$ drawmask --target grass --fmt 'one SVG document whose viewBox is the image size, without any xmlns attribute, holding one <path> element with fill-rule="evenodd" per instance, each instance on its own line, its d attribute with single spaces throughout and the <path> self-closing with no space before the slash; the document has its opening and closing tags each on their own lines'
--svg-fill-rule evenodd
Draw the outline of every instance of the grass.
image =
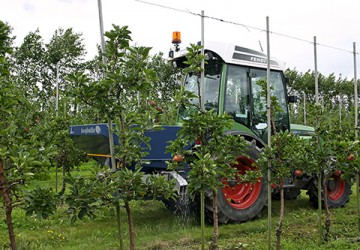
<svg viewBox="0 0 360 250">
<path fill-rule="evenodd" d="M 87 218 L 83 220 L 77 220 L 75 224 L 70 224 L 70 219 L 66 212 L 66 207 L 60 207 L 55 215 L 47 220 L 40 220 L 34 217 L 27 217 L 24 211 L 18 208 L 13 211 L 13 217 L 18 249 L 75 250 L 81 249 L 102 250 L 119 249 L 116 220 L 114 209 L 105 207 L 97 212 L 97 216 L 93 221 Z M 331 209 L 331 240 L 326 243 L 319 243 L 318 220 L 317 210 L 311 207 L 306 194 L 303 191 L 298 199 L 285 202 L 285 219 L 283 227 L 282 249 L 300 250 L 313 249 L 360 249 L 360 239 L 357 227 L 356 198 L 355 187 L 353 187 L 353 193 L 350 201 L 345 208 Z M 179 218 L 168 211 L 160 201 L 137 201 L 131 203 L 134 213 L 134 221 L 136 237 L 136 249 L 145 250 L 165 250 L 200 249 L 200 226 L 193 220 Z M 239 249 L 255 250 L 268 249 L 267 212 L 265 208 L 262 218 L 244 223 L 223 225 L 219 228 L 219 248 L 224 250 Z M 275 249 L 275 229 L 277 225 L 279 210 L 279 201 L 273 201 L 272 218 L 272 245 Z M 8 243 L 8 236 L 4 218 L 0 223 L 0 248 L 7 249 Z M 37 185 L 55 187 L 55 173 L 51 173 L 49 178 L 44 178 L 33 183 L 29 188 L 33 188 Z M 124 209 L 121 210 L 123 234 L 125 249 L 129 249 L 126 215 Z M 90 163 L 81 167 L 78 172 L 74 172 L 73 176 L 79 173 L 89 175 L 93 167 Z M 213 230 L 211 225 L 207 225 L 205 232 L 206 239 L 210 245 Z M 3 208 L 0 212 L 1 219 L 6 217 Z"/>
</svg>

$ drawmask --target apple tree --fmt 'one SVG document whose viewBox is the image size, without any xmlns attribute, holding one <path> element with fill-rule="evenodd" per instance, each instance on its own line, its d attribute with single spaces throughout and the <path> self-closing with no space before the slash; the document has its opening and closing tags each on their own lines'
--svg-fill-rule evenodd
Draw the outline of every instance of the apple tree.
<svg viewBox="0 0 360 250">
<path fill-rule="evenodd" d="M 102 180 L 110 179 L 113 181 L 105 181 L 110 186 L 101 194 L 108 199 L 109 195 L 115 195 L 111 203 L 117 207 L 119 200 L 123 201 L 127 213 L 129 226 L 130 249 L 135 249 L 135 238 L 130 201 L 138 199 L 142 199 L 147 196 L 158 195 L 169 192 L 165 198 L 170 198 L 174 190 L 172 185 L 156 185 L 169 188 L 165 190 L 152 188 L 157 181 L 166 182 L 162 176 L 155 176 L 160 179 L 149 179 L 143 183 L 142 178 L 144 173 L 141 171 L 146 150 L 149 146 L 149 138 L 144 134 L 147 130 L 153 128 L 155 115 L 159 111 L 151 102 L 158 93 L 153 83 L 159 81 L 155 71 L 148 67 L 149 53 L 151 48 L 130 46 L 131 38 L 131 33 L 127 26 L 121 27 L 113 24 L 113 29 L 105 33 L 106 40 L 105 49 L 102 54 L 106 59 L 106 63 L 98 62 L 99 69 L 103 73 L 101 78 L 90 82 L 80 81 L 77 94 L 79 99 L 102 114 L 104 119 L 113 121 L 112 132 L 117 135 L 119 143 L 115 148 L 115 154 L 117 169 Z M 115 188 L 118 192 L 113 192 Z"/>
<path fill-rule="evenodd" d="M 21 125 L 24 118 L 22 114 L 26 113 L 31 107 L 23 91 L 15 86 L 12 80 L 14 76 L 11 75 L 8 59 L 12 51 L 10 36 L 10 27 L 4 23 L 0 21 L 0 115 L 0 184 L 2 208 L 5 210 L 6 221 L 11 249 L 17 249 L 12 218 L 12 212 L 14 207 L 19 206 L 23 204 L 22 195 L 23 188 L 31 178 L 33 174 L 31 170 L 44 165 L 46 161 L 42 157 L 41 153 L 45 149 L 37 136 L 33 134 Z"/>
</svg>

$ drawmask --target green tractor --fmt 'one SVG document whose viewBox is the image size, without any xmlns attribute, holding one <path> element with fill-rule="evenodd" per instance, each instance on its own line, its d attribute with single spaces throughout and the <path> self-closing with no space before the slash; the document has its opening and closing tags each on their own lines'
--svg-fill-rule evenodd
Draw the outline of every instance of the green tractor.
<svg viewBox="0 0 360 250">
<path fill-rule="evenodd" d="M 239 173 L 253 169 L 255 163 L 268 140 L 268 134 L 265 97 L 261 95 L 262 87 L 257 83 L 267 79 L 267 55 L 258 51 L 233 44 L 210 42 L 205 42 L 204 53 L 206 60 L 204 76 L 204 109 L 216 109 L 219 115 L 225 112 L 233 117 L 233 126 L 229 133 L 238 136 L 243 136 L 248 143 L 247 156 L 238 155 L 235 167 Z M 267 202 L 267 178 L 262 177 L 257 183 L 236 183 L 224 180 L 224 187 L 219 189 L 218 200 L 219 221 L 224 224 L 230 221 L 241 222 L 250 220 L 259 217 Z M 276 131 L 290 131 L 305 139 L 314 135 L 314 127 L 290 123 L 288 107 L 289 102 L 297 102 L 296 96 L 288 96 L 286 88 L 287 80 L 284 75 L 284 63 L 272 58 L 270 62 L 270 83 L 272 87 L 272 95 L 276 96 L 283 111 L 276 114 L 275 121 Z M 293 177 L 287 179 L 284 188 L 284 199 L 295 199 L 300 195 L 301 189 L 308 190 L 309 197 L 314 206 L 318 206 L 318 199 L 317 178 L 313 176 L 302 175 L 294 173 Z M 330 207 L 340 207 L 345 205 L 351 193 L 351 186 L 339 176 L 332 176 L 328 183 L 328 202 Z M 197 93 L 200 76 L 194 74 L 190 74 L 185 77 L 184 84 L 186 90 Z M 186 52 L 179 52 L 177 57 L 174 52 L 170 53 L 174 65 L 178 67 L 185 67 L 184 63 Z M 212 214 L 212 196 L 211 191 L 206 198 L 208 214 Z M 272 192 L 272 198 L 279 198 L 279 190 L 273 187 Z M 194 98 L 192 103 L 199 106 L 199 98 Z M 181 118 L 186 118 L 186 113 L 180 113 Z"/>
<path fill-rule="evenodd" d="M 238 163 L 233 165 L 239 174 L 255 169 L 254 164 L 260 156 L 261 152 L 267 143 L 267 133 L 266 100 L 261 94 L 262 87 L 258 83 L 262 80 L 267 79 L 267 55 L 255 50 L 232 44 L 206 42 L 204 50 L 206 58 L 204 77 L 204 109 L 216 109 L 219 115 L 226 112 L 233 117 L 233 126 L 227 133 L 244 137 L 247 143 L 247 155 L 240 155 L 236 157 Z M 239 183 L 223 178 L 224 187 L 219 189 L 218 198 L 219 223 L 238 222 L 244 222 L 259 217 L 263 209 L 267 204 L 267 178 L 263 177 L 253 184 L 249 183 Z M 167 204 L 170 209 L 184 202 L 183 198 L 187 191 L 187 175 L 186 171 L 179 173 L 167 169 L 166 162 L 172 160 L 171 154 L 166 151 L 170 141 L 175 139 L 181 126 L 181 119 L 186 119 L 186 110 L 179 110 L 180 120 L 179 125 L 161 125 L 162 129 L 150 130 L 144 134 L 150 138 L 150 147 L 144 159 L 145 163 L 141 170 L 148 174 L 163 174 L 176 181 L 176 187 L 179 194 L 178 204 Z M 276 116 L 275 120 L 276 130 L 290 130 L 304 138 L 312 136 L 315 132 L 312 127 L 290 124 L 288 102 L 296 102 L 296 97 L 287 95 L 286 86 L 286 79 L 284 75 L 284 66 L 279 60 L 271 59 L 270 64 L 270 82 L 272 86 L 272 94 L 276 96 L 282 109 Z M 107 124 L 88 124 L 70 126 L 70 137 L 89 155 L 100 159 L 104 162 L 110 162 L 109 130 Z M 303 175 L 299 177 L 295 175 L 287 180 L 285 186 L 285 199 L 294 199 L 299 195 L 301 189 L 308 190 L 310 201 L 317 205 L 317 182 L 316 177 Z M 351 189 L 349 184 L 339 176 L 334 176 L 328 183 L 328 197 L 330 207 L 343 207 L 349 199 Z M 190 74 L 184 77 L 184 86 L 186 90 L 191 91 L 197 94 L 200 77 L 194 74 Z M 186 51 L 182 52 L 178 48 L 170 53 L 172 63 L 177 67 L 185 67 Z M 207 192 L 206 197 L 206 213 L 211 220 L 213 211 L 212 192 Z M 275 187 L 272 191 L 272 196 L 276 198 L 279 192 Z M 195 106 L 199 104 L 199 100 L 195 97 L 192 101 Z M 114 133 L 113 137 L 115 145 L 120 142 Z"/>
</svg>

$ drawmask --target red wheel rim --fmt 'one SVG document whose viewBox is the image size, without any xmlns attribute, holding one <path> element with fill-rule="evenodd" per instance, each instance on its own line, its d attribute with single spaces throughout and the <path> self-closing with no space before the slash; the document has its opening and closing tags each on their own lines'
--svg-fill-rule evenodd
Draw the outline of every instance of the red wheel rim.
<svg viewBox="0 0 360 250">
<path fill-rule="evenodd" d="M 225 185 L 222 190 L 227 201 L 233 208 L 240 209 L 245 209 L 249 207 L 257 200 L 261 190 L 262 184 L 262 178 L 260 178 L 254 183 L 249 182 L 245 183 L 240 183 L 241 178 L 239 176 L 245 174 L 245 171 L 254 170 L 258 169 L 252 164 L 256 162 L 249 158 L 243 156 L 237 157 L 237 164 L 233 164 L 232 166 L 237 169 L 236 178 L 236 183 L 229 181 L 225 178 L 222 179 L 223 184 Z"/>
<path fill-rule="evenodd" d="M 334 174 L 331 179 L 330 178 L 327 184 L 327 186 L 328 198 L 331 200 L 339 200 L 343 195 L 345 191 L 346 186 L 346 182 L 338 176 L 334 176 Z"/>
</svg>

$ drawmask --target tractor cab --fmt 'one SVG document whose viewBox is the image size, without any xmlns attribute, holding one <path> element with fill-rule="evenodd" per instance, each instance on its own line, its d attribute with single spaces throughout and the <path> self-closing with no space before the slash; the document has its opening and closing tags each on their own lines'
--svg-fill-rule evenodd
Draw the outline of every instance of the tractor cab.
<svg viewBox="0 0 360 250">
<path fill-rule="evenodd" d="M 254 50 L 231 44 L 223 44 L 206 41 L 204 51 L 206 59 L 204 77 L 204 106 L 206 110 L 214 109 L 220 114 L 225 112 L 233 116 L 235 129 L 245 131 L 253 134 L 260 138 L 265 142 L 267 141 L 267 113 L 266 100 L 261 83 L 265 82 L 267 78 L 267 59 L 266 54 Z M 286 80 L 283 73 L 283 67 L 281 62 L 271 59 L 271 64 L 270 82 L 272 89 L 272 96 L 276 96 L 282 110 L 275 115 L 276 128 L 278 131 L 290 129 L 289 115 L 287 106 L 288 100 L 286 89 Z M 188 74 L 185 79 L 184 83 L 185 89 L 198 95 L 198 87 L 200 83 L 200 75 L 192 74 Z M 178 66 L 182 67 L 186 56 L 183 54 L 172 59 Z M 199 97 L 192 100 L 194 105 L 199 107 Z M 184 109 L 181 113 L 182 118 L 186 118 L 187 114 Z"/>
</svg>

